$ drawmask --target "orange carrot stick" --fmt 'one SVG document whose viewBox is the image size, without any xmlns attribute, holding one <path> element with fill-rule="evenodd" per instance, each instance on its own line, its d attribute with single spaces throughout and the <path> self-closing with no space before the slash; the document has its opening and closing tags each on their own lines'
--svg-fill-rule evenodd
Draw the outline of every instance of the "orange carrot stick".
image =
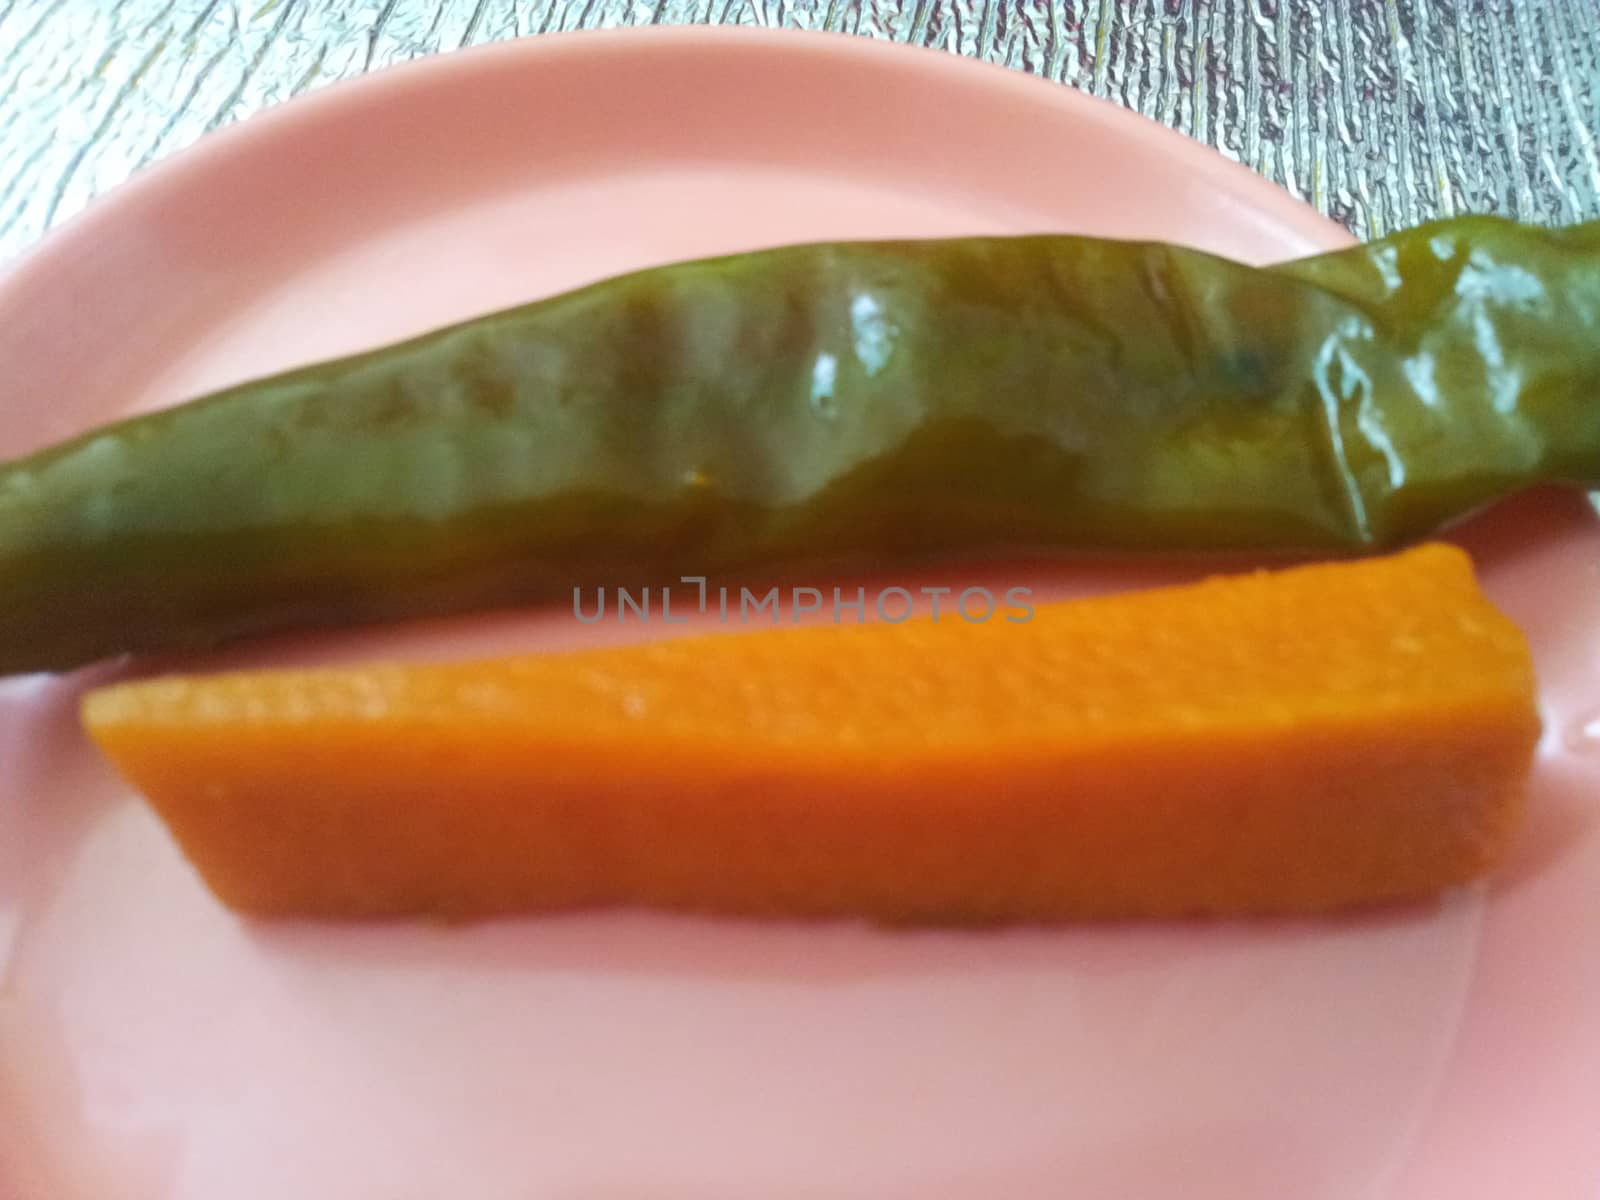
<svg viewBox="0 0 1600 1200">
<path fill-rule="evenodd" d="M 1478 876 L 1497 860 L 1513 830 L 1539 727 L 1530 657 L 1521 633 L 1484 598 L 1461 551 L 1434 545 L 1387 558 L 1217 579 L 1196 585 L 1039 607 L 1028 624 L 952 620 L 764 631 L 503 661 L 173 678 L 108 687 L 87 697 L 84 719 L 94 739 L 157 810 L 219 898 L 245 912 L 331 916 L 494 913 L 624 903 L 743 914 L 845 915 L 936 922 L 1319 910 L 1422 894 Z"/>
</svg>

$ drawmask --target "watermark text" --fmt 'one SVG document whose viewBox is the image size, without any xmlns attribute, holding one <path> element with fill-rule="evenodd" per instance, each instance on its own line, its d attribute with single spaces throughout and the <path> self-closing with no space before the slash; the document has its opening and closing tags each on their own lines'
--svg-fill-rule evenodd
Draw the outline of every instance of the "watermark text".
<svg viewBox="0 0 1600 1200">
<path fill-rule="evenodd" d="M 960 589 L 944 586 L 821 589 L 808 586 L 771 586 L 764 589 L 709 585 L 706 576 L 683 576 L 678 584 L 654 587 L 573 588 L 573 617 L 584 625 L 606 620 L 686 624 L 692 615 L 713 617 L 720 624 L 798 624 L 807 619 L 863 624 L 872 619 L 897 625 L 917 614 L 919 599 L 928 602 L 927 614 L 932 621 L 959 619 L 973 625 L 996 620 L 1024 625 L 1033 618 L 1030 587 L 1016 586 L 997 591 L 979 585 Z"/>
</svg>

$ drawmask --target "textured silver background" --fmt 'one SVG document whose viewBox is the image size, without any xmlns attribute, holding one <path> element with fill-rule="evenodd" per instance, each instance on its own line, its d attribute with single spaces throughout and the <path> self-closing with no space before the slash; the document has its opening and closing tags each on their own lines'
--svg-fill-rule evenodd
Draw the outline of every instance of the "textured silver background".
<svg viewBox="0 0 1600 1200">
<path fill-rule="evenodd" d="M 549 31 L 648 23 L 716 22 L 820 28 L 933 46 L 1006 64 L 1114 99 L 1215 146 L 1286 186 L 1363 237 L 1459 210 L 1494 211 L 1549 223 L 1600 217 L 1600 0 L 1381 0 L 1323 4 L 1310 0 L 1057 0 L 425 0 L 0 0 L 0 261 L 9 258 L 99 193 L 216 127 L 318 86 L 410 58 L 471 44 Z"/>
</svg>

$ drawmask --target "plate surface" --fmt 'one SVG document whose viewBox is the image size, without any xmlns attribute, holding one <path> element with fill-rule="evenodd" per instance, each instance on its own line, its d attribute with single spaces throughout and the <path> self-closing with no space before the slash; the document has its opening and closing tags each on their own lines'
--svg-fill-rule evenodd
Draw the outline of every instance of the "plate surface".
<svg viewBox="0 0 1600 1200">
<path fill-rule="evenodd" d="M 244 923 L 217 907 L 154 819 L 88 749 L 74 722 L 78 695 L 116 670 L 0 682 L 0 1196 L 164 1198 L 787 1198 L 1153 1197 L 1593 1200 L 1600 1191 L 1600 610 L 1600 533 L 1581 498 L 1543 493 L 1503 506 L 1460 530 L 1494 595 L 1534 638 L 1547 725 L 1526 837 L 1498 879 L 1432 903 L 1344 919 L 945 933 L 599 914 L 453 928 Z M 945 55 L 825 36 L 686 29 L 541 38 L 432 60 L 319 93 L 215 136 L 125 187 L 52 237 L 0 284 L 0 455 L 14 455 L 120 414 L 654 262 L 797 240 L 1066 230 L 1175 240 L 1258 262 L 1345 244 L 1346 234 L 1239 167 L 1144 120 L 1064 89 Z M 284 639 L 205 660 L 205 665 L 464 655 L 657 634 L 647 626 L 578 627 L 568 612 L 437 622 L 339 637 Z M 1016 567 L 1006 581 L 1062 594 L 1177 576 Z"/>
</svg>

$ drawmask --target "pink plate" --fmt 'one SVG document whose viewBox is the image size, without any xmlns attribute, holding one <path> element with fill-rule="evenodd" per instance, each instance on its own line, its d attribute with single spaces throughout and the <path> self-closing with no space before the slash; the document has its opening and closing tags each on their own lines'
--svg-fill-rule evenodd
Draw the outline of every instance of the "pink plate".
<svg viewBox="0 0 1600 1200">
<path fill-rule="evenodd" d="M 1229 1200 L 1595 1200 L 1600 1176 L 1600 535 L 1581 497 L 1544 494 L 1499 509 L 1462 530 L 1494 595 L 1534 637 L 1548 723 L 1528 829 L 1512 864 L 1492 882 L 1430 903 L 1348 919 L 949 933 L 694 920 L 633 912 L 508 921 L 461 928 L 310 926 L 237 920 L 211 900 L 156 821 L 87 748 L 73 716 L 82 687 L 115 671 L 0 684 L 0 1193 L 23 1200 L 530 1198 L 1225 1198 Z M 950 56 L 824 36 L 686 29 L 544 38 L 435 59 L 321 93 L 222 133 L 126 187 L 51 238 L 0 285 L 0 455 L 15 454 L 113 416 L 656 261 L 802 239 L 1066 230 L 1173 239 L 1259 262 L 1345 244 L 1347 235 L 1237 165 L 1129 114 L 1061 88 Z M 285 639 L 205 663 L 463 655 L 576 640 L 570 613 L 440 622 L 342 637 Z M 1031 575 L 1054 592 L 1140 581 L 1056 568 Z M 587 637 L 644 637 L 645 629 L 609 627 Z"/>
</svg>

